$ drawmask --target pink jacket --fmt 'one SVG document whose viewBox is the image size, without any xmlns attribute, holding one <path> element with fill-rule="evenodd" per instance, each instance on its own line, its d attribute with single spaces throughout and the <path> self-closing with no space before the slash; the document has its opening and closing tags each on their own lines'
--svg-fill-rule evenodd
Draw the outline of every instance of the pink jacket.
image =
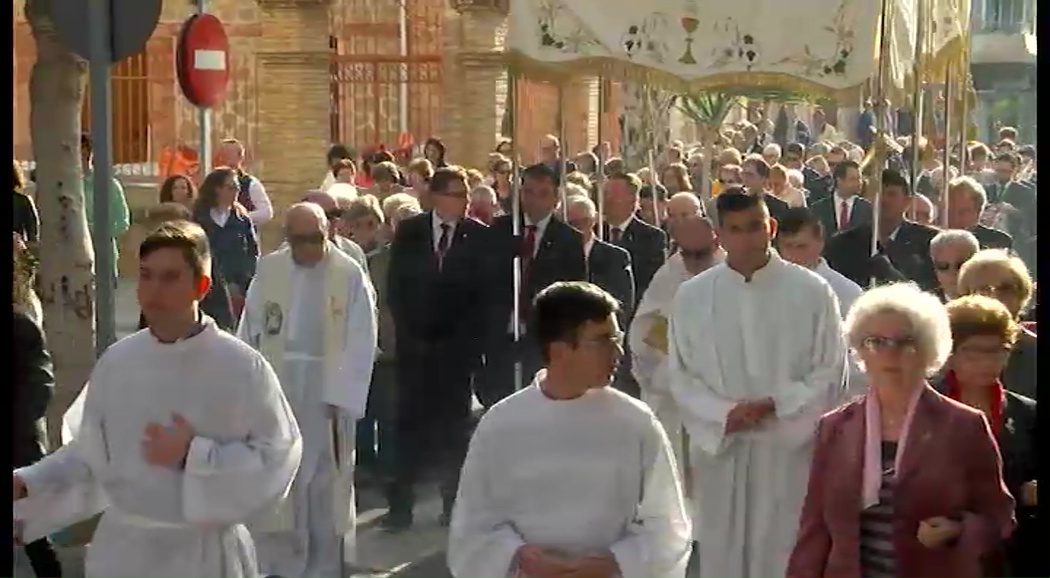
<svg viewBox="0 0 1050 578">
<path fill-rule="evenodd" d="M 1014 502 L 1002 480 L 1000 455 L 992 433 L 982 413 L 950 399 L 928 387 L 920 396 L 904 450 L 894 495 L 897 524 L 894 538 L 898 575 L 913 577 L 956 576 L 978 577 L 987 575 L 984 561 L 1014 529 Z M 865 436 L 864 395 L 824 416 L 820 423 L 806 499 L 802 510 L 797 541 L 788 565 L 787 577 L 860 577 L 860 518 Z M 916 539 L 920 521 L 935 516 L 960 517 L 964 529 L 956 543 L 936 549 L 927 548 Z"/>
</svg>

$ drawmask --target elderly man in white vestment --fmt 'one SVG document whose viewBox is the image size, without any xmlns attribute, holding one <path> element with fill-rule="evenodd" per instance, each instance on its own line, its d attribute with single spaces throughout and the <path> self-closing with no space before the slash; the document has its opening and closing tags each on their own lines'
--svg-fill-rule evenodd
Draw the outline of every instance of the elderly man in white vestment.
<svg viewBox="0 0 1050 578">
<path fill-rule="evenodd" d="M 659 269 L 643 296 L 628 333 L 634 360 L 632 371 L 641 388 L 642 398 L 659 418 L 670 439 L 679 466 L 683 473 L 688 460 L 683 451 L 682 423 L 667 380 L 668 324 L 673 299 L 680 284 L 709 268 L 723 258 L 717 240 L 713 224 L 708 218 L 695 214 L 691 217 L 678 219 L 670 228 L 671 237 L 678 249 Z"/>
<path fill-rule="evenodd" d="M 211 265 L 207 238 L 201 227 L 181 220 L 163 225 L 145 238 L 139 249 L 138 300 L 148 327 L 113 344 L 96 363 L 88 384 L 66 414 L 66 445 L 37 463 L 14 471 L 14 508 L 23 541 L 30 542 L 77 521 L 103 513 L 85 560 L 86 577 L 258 577 L 255 550 L 244 522 L 285 495 L 298 467 L 302 450 L 299 428 L 272 369 L 262 356 L 222 330 L 199 311 L 199 300 L 209 290 Z"/>
<path fill-rule="evenodd" d="M 697 513 L 700 576 L 717 577 L 783 577 L 793 547 L 806 488 L 814 434 L 819 417 L 841 396 L 846 375 L 846 353 L 837 298 L 828 283 L 815 273 L 781 259 L 770 247 L 776 227 L 762 198 L 732 187 L 717 196 L 718 236 L 727 260 L 680 285 L 672 306 L 668 371 L 671 392 L 680 410 L 689 438 Z"/>
<path fill-rule="evenodd" d="M 339 226 L 345 210 L 341 204 L 341 199 L 350 198 L 350 192 L 342 191 L 342 186 L 353 188 L 352 186 L 340 183 L 326 191 L 315 190 L 307 191 L 302 202 L 317 205 L 325 214 L 328 221 L 328 236 L 330 241 L 358 264 L 366 275 L 366 279 L 370 282 L 367 257 L 362 248 L 355 242 L 339 234 Z M 287 248 L 287 240 L 279 248 Z"/>
<path fill-rule="evenodd" d="M 259 561 L 263 574 L 287 577 L 342 577 L 345 563 L 353 559 L 355 518 L 353 475 L 356 421 L 364 416 L 377 344 L 375 296 L 360 266 L 329 242 L 327 217 L 318 205 L 302 202 L 288 209 L 284 230 L 288 246 L 260 259 L 255 279 L 250 287 L 237 336 L 261 351 L 274 368 L 303 432 L 303 460 L 287 500 L 275 511 L 267 513 L 249 525 L 258 546 Z"/>
<path fill-rule="evenodd" d="M 596 286 L 583 282 L 557 282 L 537 295 L 534 307 L 535 332 L 545 364 L 528 387 L 495 404 L 482 418 L 470 443 L 453 512 L 447 561 L 454 577 L 682 577 L 690 552 L 690 527 L 669 441 L 656 417 L 645 404 L 609 387 L 622 352 L 623 335 L 616 320 L 617 300 Z"/>
</svg>

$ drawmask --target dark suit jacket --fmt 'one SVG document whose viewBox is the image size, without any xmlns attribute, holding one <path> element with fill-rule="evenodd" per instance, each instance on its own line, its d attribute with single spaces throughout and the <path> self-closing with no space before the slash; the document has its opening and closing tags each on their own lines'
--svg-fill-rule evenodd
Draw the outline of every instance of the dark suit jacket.
<svg viewBox="0 0 1050 578">
<path fill-rule="evenodd" d="M 1016 208 L 1018 212 L 1010 216 L 1008 220 L 1011 235 L 1015 237 L 1027 238 L 1037 234 L 1037 194 L 1035 186 L 1027 182 L 1021 181 L 1013 181 L 1004 185 L 996 183 L 986 188 L 990 202 L 1004 202 Z"/>
<path fill-rule="evenodd" d="M 1026 329 L 1022 329 L 1014 346 L 1001 378 L 1005 387 L 1009 390 L 1032 399 L 1037 399 L 1037 335 Z"/>
<path fill-rule="evenodd" d="M 531 325 L 532 301 L 541 290 L 558 281 L 582 281 L 586 279 L 586 265 L 582 249 L 582 234 L 552 214 L 542 237 L 536 240 L 538 249 L 522 281 L 522 302 L 527 321 L 527 331 Z M 521 236 L 514 236 L 512 215 L 503 215 L 495 219 L 492 225 L 491 242 L 486 250 L 491 260 L 490 270 L 494 276 L 492 283 L 492 312 L 489 318 L 489 330 L 492 337 L 505 337 L 509 330 L 509 326 L 514 307 L 514 258 L 520 255 L 524 237 L 524 226 Z"/>
<path fill-rule="evenodd" d="M 838 213 L 840 209 L 833 195 L 810 205 L 810 209 L 822 224 L 825 232 L 825 237 L 829 238 L 839 231 L 838 222 Z M 849 217 L 848 228 L 871 223 L 873 219 L 873 209 L 870 201 L 858 196 L 853 202 Z"/>
<path fill-rule="evenodd" d="M 427 368 L 438 382 L 449 379 L 458 387 L 469 386 L 469 374 L 480 365 L 489 299 L 494 294 L 489 285 L 487 252 L 490 232 L 487 226 L 470 218 L 463 218 L 456 225 L 451 243 L 440 268 L 435 248 L 432 211 L 401 221 L 391 246 L 387 274 L 387 301 L 396 333 L 396 357 L 398 363 L 421 364 L 421 359 L 440 360 Z M 457 393 L 469 393 L 469 388 Z"/>
<path fill-rule="evenodd" d="M 979 224 L 969 230 L 977 239 L 982 249 L 998 249 L 1011 250 L 1013 247 L 1013 238 L 1008 233 L 980 224 Z"/>
<path fill-rule="evenodd" d="M 621 330 L 625 330 L 632 316 L 635 302 L 635 285 L 631 262 L 630 254 L 624 249 L 595 238 L 587 262 L 587 280 L 608 292 L 619 300 L 621 304 L 619 319 Z"/>
<path fill-rule="evenodd" d="M 919 400 L 909 432 L 894 493 L 895 528 L 894 541 L 898 576 L 985 576 L 982 557 L 993 552 L 1014 529 L 1014 502 L 1002 478 L 1002 463 L 993 435 L 981 412 L 947 398 L 927 386 Z M 797 540 L 785 576 L 802 578 L 860 576 L 860 498 L 862 493 L 865 438 L 865 395 L 825 415 L 820 422 L 806 499 L 802 511 Z M 956 546 L 928 549 L 916 539 L 919 522 L 934 516 L 961 517 L 962 533 Z"/>
<path fill-rule="evenodd" d="M 39 218 L 37 210 L 31 197 L 15 190 L 13 193 L 13 211 L 12 218 L 13 232 L 18 233 L 27 244 L 34 244 L 39 242 Z"/>
<path fill-rule="evenodd" d="M 631 304 L 632 308 L 637 305 L 653 277 L 665 261 L 668 246 L 667 235 L 662 230 L 647 223 L 636 217 L 632 217 L 616 245 L 624 249 L 629 253 L 631 266 L 634 274 L 634 299 Z M 609 233 L 610 229 L 606 222 L 604 239 L 610 239 Z"/>
<path fill-rule="evenodd" d="M 1002 422 L 998 427 L 997 441 L 1003 462 L 1003 479 L 1009 491 L 1016 497 L 1021 495 L 1023 485 L 1030 481 L 1037 479 L 1039 471 L 1039 444 L 1037 438 L 1037 405 L 1035 400 L 1006 390 L 1002 411 Z M 1040 539 L 1036 507 L 1027 506 L 1017 502 L 1016 507 L 1017 528 L 1005 546 L 1005 571 L 1000 576 L 1050 576 L 1049 557 L 1039 545 Z M 938 392 L 947 394 L 946 386 L 942 378 L 933 383 Z"/>
<path fill-rule="evenodd" d="M 834 178 L 830 175 L 821 175 L 813 169 L 809 167 L 803 167 L 802 171 L 804 179 L 804 187 L 811 192 L 806 202 L 811 205 L 832 195 L 834 187 Z"/>
<path fill-rule="evenodd" d="M 831 267 L 862 287 L 867 287 L 873 275 L 879 283 L 903 280 L 913 281 L 926 291 L 933 291 L 937 285 L 932 261 L 929 250 L 930 242 L 939 230 L 929 226 L 905 220 L 894 239 L 882 250 L 895 270 L 892 274 L 885 274 L 875 267 L 869 255 L 872 233 L 872 224 L 865 224 L 837 233 L 830 238 L 825 250 L 825 258 Z"/>
<path fill-rule="evenodd" d="M 13 317 L 13 380 L 12 384 L 14 408 L 13 413 L 13 467 L 28 466 L 45 455 L 45 431 L 43 425 L 46 410 L 51 399 L 54 385 L 54 375 L 51 359 L 45 345 L 44 336 L 40 327 L 22 312 L 15 310 Z"/>
</svg>

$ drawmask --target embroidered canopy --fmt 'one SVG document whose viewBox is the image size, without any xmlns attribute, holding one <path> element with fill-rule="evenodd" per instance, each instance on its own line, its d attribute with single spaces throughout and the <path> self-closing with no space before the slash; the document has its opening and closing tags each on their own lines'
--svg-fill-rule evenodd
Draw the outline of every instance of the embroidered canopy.
<svg viewBox="0 0 1050 578">
<path fill-rule="evenodd" d="M 829 94 L 855 92 L 878 73 L 881 2 L 877 0 L 652 0 L 641 2 L 612 2 L 608 0 L 510 0 L 510 26 L 507 42 L 507 56 L 524 74 L 552 79 L 593 75 L 635 79 L 681 91 L 750 86 L 767 86 Z M 931 9 L 928 41 L 933 62 L 959 55 L 965 46 L 969 19 L 969 0 L 926 0 Z M 902 88 L 912 69 L 919 0 L 883 0 L 889 3 L 891 43 L 886 71 L 891 87 Z"/>
</svg>

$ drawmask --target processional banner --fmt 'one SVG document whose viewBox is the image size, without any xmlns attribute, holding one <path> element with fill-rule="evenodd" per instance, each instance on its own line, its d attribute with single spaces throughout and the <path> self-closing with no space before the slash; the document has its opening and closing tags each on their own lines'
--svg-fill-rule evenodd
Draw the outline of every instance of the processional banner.
<svg viewBox="0 0 1050 578">
<path fill-rule="evenodd" d="M 511 0 L 507 49 L 511 60 L 542 75 L 624 77 L 691 90 L 746 86 L 766 86 L 829 93 L 853 91 L 877 75 L 882 2 L 878 0 L 649 0 L 634 3 L 605 0 Z M 891 3 L 891 27 L 887 81 L 900 87 L 913 61 L 916 0 L 885 0 Z M 956 15 L 963 0 L 930 0 L 942 6 L 933 13 Z M 952 34 L 959 36 L 960 23 L 938 27 L 938 44 L 943 46 Z"/>
</svg>

